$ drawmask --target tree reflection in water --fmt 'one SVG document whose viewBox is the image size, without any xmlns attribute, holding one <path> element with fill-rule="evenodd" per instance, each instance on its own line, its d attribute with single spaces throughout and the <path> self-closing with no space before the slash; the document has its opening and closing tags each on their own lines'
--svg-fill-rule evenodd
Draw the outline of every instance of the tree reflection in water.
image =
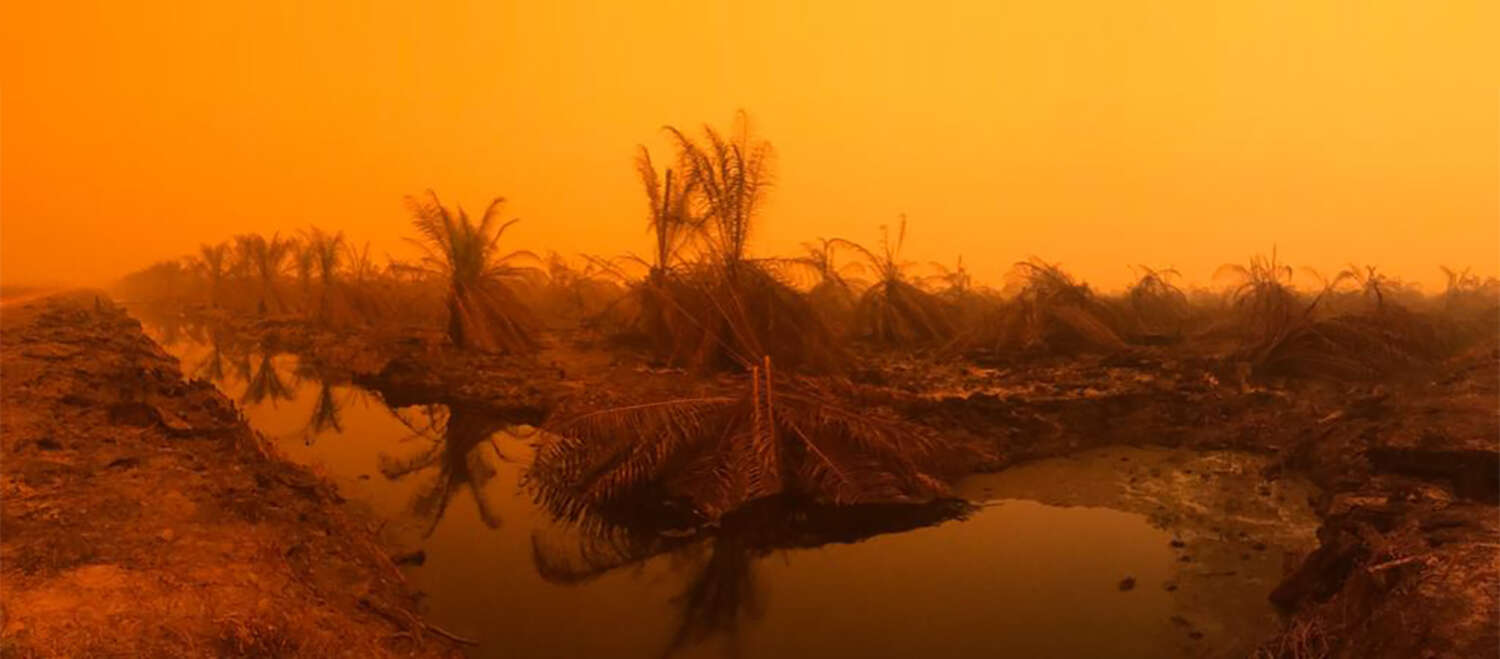
<svg viewBox="0 0 1500 659">
<path fill-rule="evenodd" d="M 482 521 L 490 528 L 497 528 L 501 522 L 484 494 L 484 487 L 498 473 L 488 460 L 492 457 L 509 462 L 491 436 L 508 427 L 507 423 L 499 419 L 459 408 L 452 409 L 439 405 L 423 406 L 420 412 L 392 409 L 393 414 L 411 429 L 413 434 L 404 440 L 425 443 L 423 448 L 405 457 L 380 455 L 380 471 L 390 480 L 399 480 L 424 472 L 432 472 L 414 494 L 409 506 L 414 515 L 429 520 L 422 537 L 430 537 L 458 492 L 466 488 L 471 493 Z M 481 449 L 482 444 L 488 444 L 490 450 Z"/>
<path fill-rule="evenodd" d="M 588 516 L 572 527 L 578 535 L 562 538 L 536 533 L 532 537 L 534 565 L 542 579 L 559 584 L 578 584 L 622 568 L 639 565 L 659 556 L 669 556 L 674 567 L 686 573 L 684 589 L 670 601 L 679 612 L 676 628 L 664 651 L 664 657 L 717 637 L 723 637 L 728 651 L 737 655 L 742 624 L 762 617 L 766 603 L 756 578 L 756 563 L 777 551 L 814 548 L 832 543 L 852 543 L 882 534 L 902 532 L 968 516 L 974 506 L 961 500 L 944 500 L 928 504 L 877 504 L 841 506 L 805 504 L 787 495 L 759 500 L 723 517 L 718 524 L 687 528 L 665 528 L 642 514 L 638 520 L 620 514 Z"/>
<path fill-rule="evenodd" d="M 256 405 L 268 400 L 274 405 L 279 401 L 291 401 L 294 397 L 294 390 L 286 384 L 275 361 L 275 352 L 268 348 L 263 348 L 256 366 L 248 379 L 246 389 L 241 398 L 243 404 Z"/>
</svg>

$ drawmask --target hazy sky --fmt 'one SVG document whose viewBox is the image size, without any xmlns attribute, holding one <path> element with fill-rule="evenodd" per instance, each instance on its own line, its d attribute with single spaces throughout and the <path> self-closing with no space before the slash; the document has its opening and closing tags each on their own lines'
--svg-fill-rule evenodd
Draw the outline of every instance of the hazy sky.
<svg viewBox="0 0 1500 659">
<path fill-rule="evenodd" d="M 1031 255 L 1057 261 L 1103 288 L 1123 284 L 1130 264 L 1174 265 L 1192 279 L 1206 279 L 1218 264 L 1278 245 L 1289 262 L 1329 268 L 1355 258 L 1436 287 L 1439 263 L 1500 270 L 1500 109 L 1494 0 L 1155 2 L 1008 1 L 838 2 L 279 2 L 5 3 L 3 25 L 0 275 L 5 282 L 97 281 L 247 230 L 290 231 L 315 223 L 371 240 L 375 251 L 406 254 L 403 195 L 429 188 L 476 211 L 494 194 L 511 198 L 516 240 L 532 248 L 608 254 L 648 249 L 642 196 L 630 162 L 637 142 L 662 150 L 661 125 L 725 124 L 743 106 L 778 150 L 778 178 L 755 246 L 759 253 L 783 253 L 818 235 L 874 241 L 879 225 L 909 214 L 908 257 L 951 263 L 960 252 L 976 276 L 997 281 L 1012 261 Z"/>
</svg>

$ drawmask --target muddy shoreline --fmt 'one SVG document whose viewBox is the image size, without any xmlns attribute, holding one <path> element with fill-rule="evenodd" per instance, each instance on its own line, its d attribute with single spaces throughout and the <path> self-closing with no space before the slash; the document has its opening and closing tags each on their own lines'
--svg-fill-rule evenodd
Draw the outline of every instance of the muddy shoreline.
<svg viewBox="0 0 1500 659">
<path fill-rule="evenodd" d="M 1259 649 L 1262 656 L 1475 656 L 1496 648 L 1500 578 L 1494 558 L 1499 547 L 1500 446 L 1494 426 L 1500 407 L 1500 354 L 1490 345 L 1440 365 L 1436 370 L 1395 383 L 1340 385 L 1294 380 L 1252 381 L 1237 364 L 1222 358 L 1149 347 L 1107 357 L 1089 356 L 988 368 L 941 359 L 864 354 L 850 380 L 866 404 L 887 407 L 983 457 L 964 465 L 963 472 L 991 472 L 1039 459 L 1071 455 L 1103 446 L 1149 446 L 1254 452 L 1271 457 L 1260 476 L 1268 490 L 1289 474 L 1309 480 L 1322 491 L 1308 502 L 1322 519 L 1318 548 L 1287 568 L 1271 599 L 1287 614 L 1286 626 Z M 484 412 L 517 424 L 536 425 L 567 397 L 596 388 L 646 388 L 681 378 L 679 372 L 646 364 L 566 335 L 534 359 L 456 354 L 433 335 L 348 336 L 292 320 L 237 320 L 234 332 L 259 346 L 296 353 L 325 377 L 375 390 L 391 405 L 441 403 Z"/>
<path fill-rule="evenodd" d="M 335 489 L 315 473 L 280 458 L 247 425 L 234 405 L 206 381 L 183 379 L 177 362 L 143 334 L 139 323 L 101 296 L 74 292 L 6 307 L 3 322 L 3 417 L 0 444 L 4 456 L 0 596 L 4 603 L 0 653 L 6 656 L 457 656 L 457 646 L 419 618 L 416 597 L 375 539 L 375 522 L 345 507 Z"/>
</svg>

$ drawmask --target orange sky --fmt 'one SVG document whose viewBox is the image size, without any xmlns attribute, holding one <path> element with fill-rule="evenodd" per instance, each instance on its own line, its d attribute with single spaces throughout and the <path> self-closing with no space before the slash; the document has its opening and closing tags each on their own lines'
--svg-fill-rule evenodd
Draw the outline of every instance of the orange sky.
<svg viewBox="0 0 1500 659">
<path fill-rule="evenodd" d="M 1500 114 L 1494 33 L 1500 14 L 1493 0 L 1366 2 L 1170 0 L 1150 3 L 961 1 L 808 3 L 776 2 L 462 3 L 361 2 L 4 3 L 0 154 L 0 275 L 6 283 L 96 281 L 249 229 L 290 231 L 315 223 L 372 240 L 376 250 L 405 254 L 402 195 L 430 187 L 472 209 L 503 193 L 523 220 L 512 236 L 532 248 L 605 253 L 647 249 L 641 197 L 630 162 L 636 142 L 659 146 L 661 124 L 727 123 L 736 107 L 747 108 L 779 151 L 778 180 L 757 242 L 760 253 L 785 252 L 820 234 L 870 240 L 901 211 L 911 216 L 910 258 L 950 262 L 961 252 L 977 277 L 996 281 L 1011 262 L 1035 253 L 1107 288 L 1123 284 L 1130 264 L 1175 265 L 1191 279 L 1206 279 L 1218 264 L 1278 245 L 1291 263 L 1331 267 L 1356 258 L 1437 287 L 1439 262 L 1500 271 Z"/>
</svg>

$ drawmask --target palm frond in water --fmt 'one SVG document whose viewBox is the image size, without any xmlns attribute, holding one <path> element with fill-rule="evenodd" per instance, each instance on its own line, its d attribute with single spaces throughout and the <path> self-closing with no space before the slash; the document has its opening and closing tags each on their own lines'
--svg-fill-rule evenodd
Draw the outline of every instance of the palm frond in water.
<svg viewBox="0 0 1500 659">
<path fill-rule="evenodd" d="M 850 407 L 826 382 L 773 374 L 769 360 L 746 377 L 707 386 L 697 395 L 657 401 L 610 403 L 575 401 L 559 410 L 542 428 L 555 438 L 541 447 L 527 477 L 541 503 L 561 518 L 574 520 L 643 496 L 687 499 L 699 514 L 712 520 L 750 501 L 785 493 L 837 504 L 879 501 L 927 501 L 946 495 L 949 487 L 933 473 L 940 449 L 930 430 L 903 421 L 886 410 Z"/>
</svg>

